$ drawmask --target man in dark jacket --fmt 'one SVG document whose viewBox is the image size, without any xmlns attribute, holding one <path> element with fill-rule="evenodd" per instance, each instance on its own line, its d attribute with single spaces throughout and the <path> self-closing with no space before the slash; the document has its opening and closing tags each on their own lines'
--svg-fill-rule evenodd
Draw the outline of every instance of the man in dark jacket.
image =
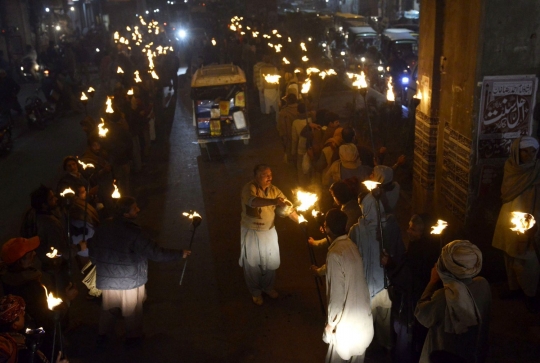
<svg viewBox="0 0 540 363">
<path fill-rule="evenodd" d="M 93 238 L 89 240 L 88 244 L 90 260 L 96 265 L 97 278 L 96 282 L 97 288 L 103 291 L 103 297 L 102 310 L 100 318 L 98 343 L 106 342 L 106 333 L 111 330 L 114 322 L 114 316 L 111 310 L 118 308 L 122 310 L 126 327 L 126 343 L 131 344 L 138 342 L 142 337 L 142 305 L 146 297 L 145 286 L 148 270 L 148 260 L 159 261 L 173 261 L 185 258 L 192 252 L 188 250 L 175 250 L 162 248 L 145 236 L 141 228 L 134 221 L 140 211 L 134 198 L 130 197 L 121 197 L 117 202 L 116 216 L 105 221 L 97 228 Z"/>
</svg>

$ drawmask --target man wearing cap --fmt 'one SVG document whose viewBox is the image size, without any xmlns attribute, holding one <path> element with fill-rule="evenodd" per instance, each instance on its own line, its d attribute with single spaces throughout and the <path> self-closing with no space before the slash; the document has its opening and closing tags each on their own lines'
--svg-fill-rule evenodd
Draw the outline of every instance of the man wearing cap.
<svg viewBox="0 0 540 363">
<path fill-rule="evenodd" d="M 445 351 L 455 354 L 467 362 L 484 362 L 486 358 L 491 304 L 492 300 L 490 286 L 485 278 L 477 276 L 480 272 L 482 267 L 482 254 L 478 247 L 466 240 L 456 240 L 444 246 L 436 266 L 432 269 L 430 281 L 426 287 L 416 307 L 415 315 L 419 322 L 429 329 L 423 348 L 420 363 L 431 363 L 430 354 L 434 351 Z M 440 280 L 445 287 L 439 289 Z"/>
<path fill-rule="evenodd" d="M 329 344 L 325 363 L 343 363 L 347 362 L 360 363 L 364 361 L 364 355 L 366 350 L 373 338 L 373 323 L 370 305 L 370 300 L 362 258 L 355 244 L 347 236 L 346 226 L 347 222 L 347 215 L 337 209 L 330 209 L 325 216 L 324 229 L 330 243 L 325 265 L 320 268 L 312 265 L 311 270 L 318 275 L 326 275 L 326 288 L 328 305 L 326 326 L 323 335 L 323 341 Z"/>
<path fill-rule="evenodd" d="M 298 216 L 292 208 L 292 204 L 286 200 L 285 195 L 276 187 L 272 183 L 272 172 L 269 166 L 265 164 L 260 164 L 254 167 L 254 179 L 243 187 L 241 197 L 242 208 L 241 223 L 241 253 L 238 264 L 243 267 L 245 280 L 252 297 L 252 301 L 257 305 L 263 305 L 262 291 L 275 300 L 278 296 L 278 292 L 274 290 L 275 276 L 275 271 L 280 265 L 278 238 L 274 223 L 276 211 L 283 217 L 287 216 L 297 223 Z"/>
<path fill-rule="evenodd" d="M 115 216 L 104 221 L 96 230 L 94 235 L 88 242 L 89 255 L 90 259 L 96 266 L 96 287 L 102 291 L 102 309 L 100 318 L 98 343 L 105 343 L 107 339 L 106 334 L 112 330 L 115 318 L 113 310 L 119 308 L 122 312 L 126 327 L 126 344 L 135 344 L 142 338 L 143 334 L 142 308 L 146 295 L 145 285 L 148 279 L 148 260 L 163 262 L 170 261 L 176 261 L 187 257 L 191 252 L 187 250 L 175 250 L 162 248 L 146 236 L 138 225 L 134 221 L 140 211 L 134 198 L 126 196 L 117 199 L 117 208 Z"/>
<path fill-rule="evenodd" d="M 355 133 L 354 129 L 351 127 L 347 127 L 342 130 L 342 135 L 344 143 L 339 148 L 339 160 L 334 161 L 323 177 L 323 185 L 329 186 L 334 182 L 354 177 L 356 177 L 360 183 L 366 180 L 370 175 L 372 171 L 372 168 L 362 164 L 358 154 L 358 149 L 354 143 Z"/>
<path fill-rule="evenodd" d="M 500 211 L 493 238 L 492 245 L 503 252 L 508 281 L 508 290 L 502 292 L 500 297 L 504 299 L 509 298 L 518 298 L 524 294 L 526 307 L 531 312 L 536 314 L 539 310 L 536 297 L 538 284 L 540 276 L 540 268 L 538 252 L 538 241 L 540 236 L 538 229 L 530 231 L 534 236 L 527 234 L 519 234 L 509 229 L 514 226 L 511 222 L 512 217 L 511 213 L 515 211 L 532 214 L 538 223 L 540 216 L 540 163 L 536 158 L 539 146 L 538 140 L 527 135 L 514 140 L 512 144 L 509 157 L 505 164 L 503 180 L 501 188 L 501 197 L 503 204 Z"/>
</svg>

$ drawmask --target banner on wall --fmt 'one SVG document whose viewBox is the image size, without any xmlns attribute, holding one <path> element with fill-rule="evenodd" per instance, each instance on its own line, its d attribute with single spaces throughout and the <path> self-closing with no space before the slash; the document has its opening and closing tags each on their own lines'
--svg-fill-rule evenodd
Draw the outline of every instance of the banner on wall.
<svg viewBox="0 0 540 363">
<path fill-rule="evenodd" d="M 518 75 L 514 76 L 486 76 L 483 81 L 480 106 L 477 151 L 477 164 L 495 163 L 497 164 L 505 162 L 510 153 L 510 147 L 514 139 L 526 135 L 531 135 L 532 130 L 533 112 L 535 104 L 537 85 L 538 81 L 535 75 Z"/>
</svg>

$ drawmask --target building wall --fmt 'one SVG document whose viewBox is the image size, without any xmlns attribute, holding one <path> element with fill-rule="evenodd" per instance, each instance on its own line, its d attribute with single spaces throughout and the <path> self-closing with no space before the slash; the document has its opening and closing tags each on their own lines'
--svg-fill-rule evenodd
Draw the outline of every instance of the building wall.
<svg viewBox="0 0 540 363">
<path fill-rule="evenodd" d="M 427 211 L 449 222 L 448 241 L 454 238 L 469 238 L 482 246 L 490 258 L 500 258 L 496 252 L 489 248 L 500 207 L 500 190 L 504 161 L 487 167 L 477 164 L 477 135 L 482 79 L 489 75 L 516 75 L 537 74 L 540 67 L 539 43 L 540 27 L 537 16 L 540 10 L 540 3 L 523 0 L 510 2 L 502 0 L 453 0 L 449 1 L 422 1 L 420 23 L 421 29 L 419 59 L 419 85 L 423 98 L 417 110 L 415 132 L 414 185 L 413 192 L 414 208 L 416 212 Z"/>
</svg>

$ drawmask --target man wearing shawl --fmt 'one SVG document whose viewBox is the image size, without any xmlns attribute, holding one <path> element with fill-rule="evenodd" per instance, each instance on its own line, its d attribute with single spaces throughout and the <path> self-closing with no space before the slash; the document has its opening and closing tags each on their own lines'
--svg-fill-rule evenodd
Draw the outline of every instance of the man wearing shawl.
<svg viewBox="0 0 540 363">
<path fill-rule="evenodd" d="M 347 237 L 346 230 L 347 215 L 337 209 L 332 209 L 327 212 L 324 225 L 325 232 L 330 242 L 326 263 L 326 286 L 328 306 L 328 313 L 326 326 L 323 335 L 323 340 L 330 345 L 326 357 L 326 363 L 363 363 L 365 351 L 373 338 L 373 325 L 369 298 L 369 294 L 365 277 L 362 259 L 354 243 Z"/>
<path fill-rule="evenodd" d="M 515 140 L 512 144 L 510 155 L 504 166 L 504 175 L 501 190 L 501 197 L 503 205 L 500 211 L 492 243 L 493 247 L 503 251 L 508 279 L 509 291 L 503 297 L 510 298 L 519 296 L 522 290 L 526 297 L 526 305 L 530 312 L 538 312 L 535 299 L 540 273 L 540 265 L 535 249 L 539 234 L 537 232 L 534 239 L 530 239 L 525 235 L 511 231 L 511 212 L 515 211 L 532 214 L 536 220 L 540 222 L 540 162 L 535 158 L 540 144 L 534 137 L 525 136 Z"/>
<path fill-rule="evenodd" d="M 385 287 L 385 272 L 381 264 L 381 253 L 378 238 L 378 218 L 380 218 L 383 229 L 384 251 L 398 264 L 401 260 L 405 251 L 398 225 L 392 215 L 386 215 L 384 207 L 381 201 L 376 199 L 371 192 L 358 198 L 362 213 L 357 224 L 353 225 L 349 233 L 349 237 L 357 245 L 362 258 L 371 301 L 371 306 L 375 331 L 375 342 L 381 347 L 388 350 L 392 348 L 390 311 L 391 313 L 392 302 Z M 377 210 L 377 202 L 379 204 L 380 216 Z"/>
<path fill-rule="evenodd" d="M 481 363 L 485 361 L 487 350 L 489 320 L 491 304 L 491 292 L 489 284 L 486 279 L 477 276 L 482 269 L 482 254 L 478 247 L 468 241 L 462 240 L 456 240 L 444 246 L 436 266 L 432 269 L 430 281 L 416 307 L 415 315 L 419 322 L 429 329 L 423 348 L 420 363 L 430 363 L 430 352 L 442 350 L 452 353 L 462 358 L 467 362 Z M 438 288 L 439 280 L 443 282 L 444 288 Z"/>
</svg>

